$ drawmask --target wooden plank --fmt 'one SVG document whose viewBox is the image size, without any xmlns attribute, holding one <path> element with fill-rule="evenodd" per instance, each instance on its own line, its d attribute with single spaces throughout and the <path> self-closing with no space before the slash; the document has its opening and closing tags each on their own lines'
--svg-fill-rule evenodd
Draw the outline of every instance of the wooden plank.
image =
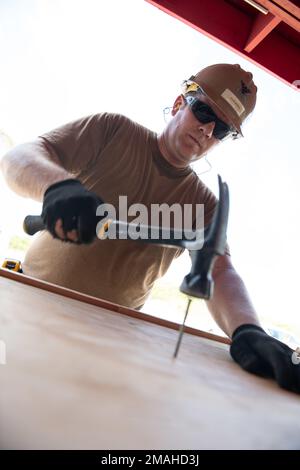
<svg viewBox="0 0 300 470">
<path fill-rule="evenodd" d="M 250 34 L 247 40 L 246 44 L 244 48 L 247 53 L 251 52 L 281 21 L 279 18 L 269 13 L 268 15 L 258 14 L 257 18 L 254 23 Z"/>
<path fill-rule="evenodd" d="M 178 330 L 178 324 L 173 322 L 146 314 L 133 309 L 98 298 L 91 296 L 69 289 L 44 281 L 11 271 L 0 268 L 0 276 L 28 285 L 51 292 L 92 305 L 109 309 L 111 311 L 126 315 L 163 326 L 174 330 Z M 227 344 L 230 344 L 230 339 L 204 331 L 186 326 L 185 331 L 190 334 L 197 336 L 203 337 Z"/>
<path fill-rule="evenodd" d="M 300 425 L 299 421 L 300 403 L 298 396 L 280 389 L 274 382 L 253 376 L 241 370 L 230 358 L 227 345 L 188 334 L 184 337 L 179 357 L 174 361 L 172 356 L 177 335 L 172 329 L 148 322 L 38 288 L 0 276 L 0 339 L 5 342 L 7 351 L 7 365 L 0 365 L 0 402 L 1 448 L 46 449 L 56 448 L 85 449 L 291 449 L 299 448 Z"/>
</svg>

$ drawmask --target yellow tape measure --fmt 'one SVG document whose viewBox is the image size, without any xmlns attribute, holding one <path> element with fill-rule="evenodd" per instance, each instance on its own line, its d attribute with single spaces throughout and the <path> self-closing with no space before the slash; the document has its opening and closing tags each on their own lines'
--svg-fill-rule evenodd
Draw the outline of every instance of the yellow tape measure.
<svg viewBox="0 0 300 470">
<path fill-rule="evenodd" d="M 9 259 L 5 259 L 2 265 L 2 268 L 10 270 L 17 272 L 22 272 L 22 268 L 21 263 L 19 260 Z"/>
</svg>

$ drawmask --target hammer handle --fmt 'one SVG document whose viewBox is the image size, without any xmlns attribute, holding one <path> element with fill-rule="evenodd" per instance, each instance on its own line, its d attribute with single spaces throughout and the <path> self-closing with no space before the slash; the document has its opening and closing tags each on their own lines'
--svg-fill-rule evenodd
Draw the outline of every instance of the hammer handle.
<svg viewBox="0 0 300 470">
<path fill-rule="evenodd" d="M 23 228 L 25 232 L 29 235 L 33 235 L 39 231 L 44 230 L 45 226 L 41 217 L 42 216 L 36 215 L 29 215 L 25 217 L 23 224 Z"/>
<path fill-rule="evenodd" d="M 191 250 L 197 250 L 202 248 L 204 240 L 204 231 L 199 229 L 198 231 L 177 231 L 172 229 L 139 225 L 139 229 L 143 228 L 145 237 L 139 241 L 177 248 L 179 247 Z M 23 221 L 23 231 L 29 235 L 33 235 L 39 231 L 47 229 L 46 228 L 40 215 L 27 215 Z M 123 239 L 126 238 L 130 238 L 130 227 L 135 228 L 135 225 L 130 226 L 127 222 L 116 220 L 109 225 L 115 226 L 117 238 Z M 152 239 L 151 230 L 154 230 L 155 234 Z M 80 230 L 80 217 L 78 222 L 79 232 Z M 102 238 L 99 233 L 98 231 L 98 238 Z M 164 232 L 166 229 L 167 233 Z"/>
</svg>

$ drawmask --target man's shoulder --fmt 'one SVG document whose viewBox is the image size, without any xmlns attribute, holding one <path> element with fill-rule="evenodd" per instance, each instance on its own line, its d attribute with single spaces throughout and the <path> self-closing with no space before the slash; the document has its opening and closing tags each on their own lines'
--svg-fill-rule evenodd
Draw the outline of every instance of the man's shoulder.
<svg viewBox="0 0 300 470">
<path fill-rule="evenodd" d="M 100 123 L 101 122 L 111 123 L 111 125 L 115 125 L 119 127 L 123 126 L 127 126 L 133 129 L 134 128 L 138 129 L 145 132 L 152 132 L 152 131 L 136 121 L 125 115 L 120 113 L 106 112 L 101 112 L 90 116 L 94 119 Z"/>
</svg>

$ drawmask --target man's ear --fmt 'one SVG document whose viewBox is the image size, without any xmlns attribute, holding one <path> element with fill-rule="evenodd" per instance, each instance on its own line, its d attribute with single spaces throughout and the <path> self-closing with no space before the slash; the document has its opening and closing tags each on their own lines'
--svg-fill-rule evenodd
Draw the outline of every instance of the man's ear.
<svg viewBox="0 0 300 470">
<path fill-rule="evenodd" d="M 171 113 L 172 116 L 175 116 L 180 108 L 184 105 L 184 99 L 183 95 L 179 95 L 176 99 L 173 105 Z"/>
</svg>

